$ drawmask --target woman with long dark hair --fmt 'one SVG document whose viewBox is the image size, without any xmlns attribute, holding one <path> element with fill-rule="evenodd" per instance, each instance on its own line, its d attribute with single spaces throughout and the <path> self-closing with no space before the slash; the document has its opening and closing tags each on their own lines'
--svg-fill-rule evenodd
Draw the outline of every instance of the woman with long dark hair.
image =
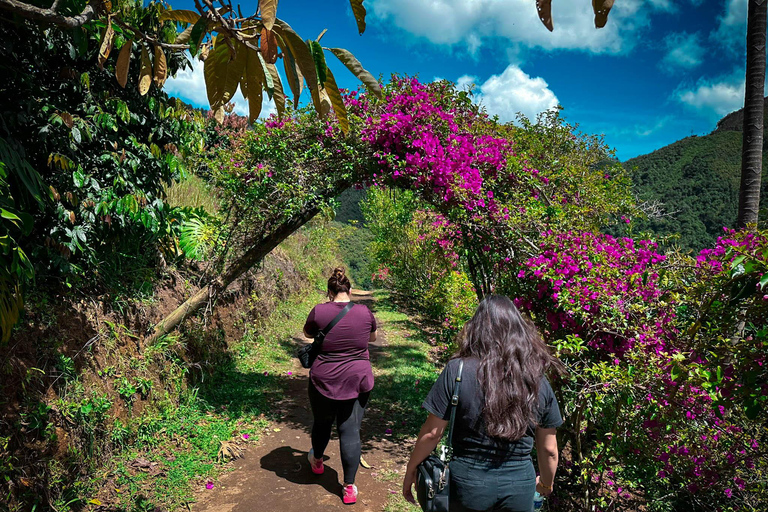
<svg viewBox="0 0 768 512">
<path fill-rule="evenodd" d="M 556 428 L 562 424 L 559 408 L 551 387 L 545 375 L 549 369 L 561 367 L 529 320 L 524 318 L 509 298 L 492 294 L 481 302 L 472 318 L 465 326 L 458 353 L 446 366 L 422 406 L 430 413 L 422 427 L 407 467 L 403 488 L 404 497 L 414 503 L 411 487 L 416 481 L 417 466 L 436 448 L 448 423 L 453 389 L 460 361 L 464 362 L 453 434 L 453 457 L 450 462 L 451 485 L 450 512 L 488 511 L 531 512 L 535 490 L 545 496 L 552 492 L 558 460 Z M 535 438 L 540 476 L 536 476 L 531 456 Z"/>
<path fill-rule="evenodd" d="M 316 305 L 310 313 L 304 327 L 304 334 L 311 339 L 321 330 L 326 334 L 321 351 L 312 365 L 310 370 L 309 399 L 314 419 L 311 432 L 312 448 L 308 455 L 311 471 L 318 475 L 324 472 L 324 452 L 329 442 L 334 422 L 338 431 L 344 482 L 342 499 L 344 504 L 353 504 L 357 501 L 358 489 L 354 484 L 361 453 L 360 429 L 363 416 L 374 382 L 374 378 L 369 358 L 368 344 L 376 340 L 377 324 L 371 311 L 364 304 L 354 304 L 332 329 L 327 330 L 327 326 L 350 304 L 351 284 L 343 268 L 337 267 L 327 282 L 328 302 Z"/>
</svg>

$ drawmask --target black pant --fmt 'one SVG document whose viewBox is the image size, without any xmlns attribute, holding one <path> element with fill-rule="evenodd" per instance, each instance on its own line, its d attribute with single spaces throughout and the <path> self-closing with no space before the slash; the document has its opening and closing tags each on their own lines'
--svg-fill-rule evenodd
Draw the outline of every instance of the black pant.
<svg viewBox="0 0 768 512">
<path fill-rule="evenodd" d="M 497 464 L 458 457 L 450 461 L 451 487 L 450 512 L 476 512 L 483 511 L 506 512 L 532 512 L 536 474 L 530 458 Z"/>
<path fill-rule="evenodd" d="M 344 484 L 353 484 L 361 457 L 361 450 L 360 429 L 366 405 L 371 392 L 362 393 L 356 399 L 344 400 L 334 400 L 326 397 L 319 392 L 310 381 L 309 386 L 309 399 L 314 418 L 311 434 L 312 446 L 315 458 L 322 458 L 331 436 L 332 426 L 336 422 L 340 443 L 340 449 L 344 478 Z"/>
</svg>

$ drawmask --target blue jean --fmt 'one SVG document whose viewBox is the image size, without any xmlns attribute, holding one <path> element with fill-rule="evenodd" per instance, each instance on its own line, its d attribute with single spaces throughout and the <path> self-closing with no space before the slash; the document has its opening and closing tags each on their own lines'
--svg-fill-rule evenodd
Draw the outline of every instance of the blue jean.
<svg viewBox="0 0 768 512">
<path fill-rule="evenodd" d="M 532 512 L 535 489 L 536 473 L 531 459 L 507 461 L 499 464 L 464 458 L 453 458 L 450 463 L 451 485 L 450 512 Z"/>
</svg>

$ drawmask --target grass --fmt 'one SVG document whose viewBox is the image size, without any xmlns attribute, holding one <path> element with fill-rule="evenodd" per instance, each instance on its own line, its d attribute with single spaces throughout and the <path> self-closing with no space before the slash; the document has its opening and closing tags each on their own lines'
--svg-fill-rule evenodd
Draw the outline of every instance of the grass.
<svg viewBox="0 0 768 512">
<path fill-rule="evenodd" d="M 168 204 L 175 207 L 188 207 L 193 209 L 201 207 L 211 215 L 215 215 L 219 208 L 217 200 L 204 180 L 197 176 L 190 173 L 185 176 L 182 180 L 165 186 L 165 190 Z"/>
<path fill-rule="evenodd" d="M 374 371 L 376 378 L 376 388 L 372 396 L 372 407 L 387 411 L 388 423 L 386 427 L 392 430 L 392 437 L 402 443 L 412 443 L 427 415 L 421 405 L 427 393 L 436 380 L 440 370 L 436 366 L 431 356 L 432 340 L 428 332 L 405 314 L 399 311 L 388 292 L 378 290 L 373 293 L 376 298 L 375 313 L 380 329 L 386 333 L 387 348 L 374 360 Z M 390 495 L 384 512 L 415 512 L 421 509 L 409 504 L 400 493 Z M 388 482 L 402 480 L 403 474 L 390 469 L 381 470 L 376 478 Z"/>
<path fill-rule="evenodd" d="M 240 341 L 230 349 L 224 362 L 219 364 L 213 374 L 204 376 L 198 387 L 188 392 L 181 404 L 175 406 L 169 401 L 155 414 L 142 416 L 132 428 L 136 433 L 136 441 L 117 455 L 113 462 L 95 476 L 94 482 L 102 481 L 101 490 L 95 498 L 97 502 L 108 502 L 118 510 L 134 512 L 153 510 L 158 506 L 171 510 L 181 508 L 194 501 L 194 492 L 200 489 L 207 480 L 215 480 L 227 467 L 218 455 L 223 442 L 241 448 L 257 440 L 271 420 L 270 404 L 282 397 L 281 379 L 293 366 L 293 336 L 301 330 L 308 311 L 317 301 L 319 293 L 302 293 L 292 300 L 282 302 L 259 326 L 250 326 Z"/>
</svg>

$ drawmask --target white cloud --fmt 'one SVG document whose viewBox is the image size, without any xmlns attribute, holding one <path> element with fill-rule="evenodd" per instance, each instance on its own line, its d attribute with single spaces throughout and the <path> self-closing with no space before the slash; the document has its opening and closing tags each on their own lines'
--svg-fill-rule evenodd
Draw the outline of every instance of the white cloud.
<svg viewBox="0 0 768 512">
<path fill-rule="evenodd" d="M 172 96 L 176 96 L 196 107 L 209 108 L 205 84 L 203 69 L 203 63 L 196 60 L 193 63 L 194 67 L 178 71 L 174 77 L 170 77 L 166 82 L 164 88 L 167 93 Z M 232 100 L 235 106 L 233 111 L 239 115 L 248 116 L 248 107 L 247 102 L 238 87 L 238 89 Z M 263 97 L 261 114 L 261 118 L 267 117 L 276 111 L 274 102 L 270 101 L 265 93 Z"/>
<path fill-rule="evenodd" d="M 744 100 L 744 84 L 743 73 L 740 78 L 737 72 L 731 76 L 714 80 L 700 80 L 694 89 L 678 91 L 677 96 L 678 100 L 692 108 L 704 114 L 723 116 L 742 107 Z"/>
<path fill-rule="evenodd" d="M 466 87 L 475 82 L 477 86 L 475 94 L 477 102 L 485 106 L 490 115 L 498 115 L 502 122 L 513 121 L 519 111 L 530 119 L 535 119 L 540 112 L 547 110 L 558 105 L 558 100 L 554 93 L 549 89 L 546 81 L 540 77 L 532 78 L 516 65 L 511 64 L 499 75 L 493 75 L 481 84 L 477 84 L 476 77 L 465 75 L 456 80 L 459 87 Z"/>
<path fill-rule="evenodd" d="M 747 0 L 726 0 L 726 5 L 724 14 L 718 18 L 718 28 L 711 34 L 711 38 L 727 47 L 734 49 L 745 48 L 747 24 L 747 15 L 748 5 Z"/>
<path fill-rule="evenodd" d="M 540 21 L 534 0 L 370 0 L 372 14 L 380 20 L 437 44 L 464 46 L 470 54 L 476 52 L 479 46 L 490 38 L 498 37 L 523 46 L 550 49 L 564 49 L 581 50 L 597 53 L 619 53 L 627 51 L 635 44 L 641 30 L 649 25 L 651 12 L 670 11 L 676 9 L 670 0 L 623 0 L 615 4 L 605 28 L 597 30 L 594 25 L 594 16 L 590 2 L 571 0 L 553 3 L 554 32 L 550 33 Z"/>
<path fill-rule="evenodd" d="M 696 33 L 691 34 L 683 33 L 671 33 L 666 37 L 664 41 L 666 53 L 661 62 L 662 67 L 670 71 L 681 69 L 685 69 L 690 70 L 700 65 L 703 61 L 705 49 L 701 44 L 700 34 Z"/>
</svg>

